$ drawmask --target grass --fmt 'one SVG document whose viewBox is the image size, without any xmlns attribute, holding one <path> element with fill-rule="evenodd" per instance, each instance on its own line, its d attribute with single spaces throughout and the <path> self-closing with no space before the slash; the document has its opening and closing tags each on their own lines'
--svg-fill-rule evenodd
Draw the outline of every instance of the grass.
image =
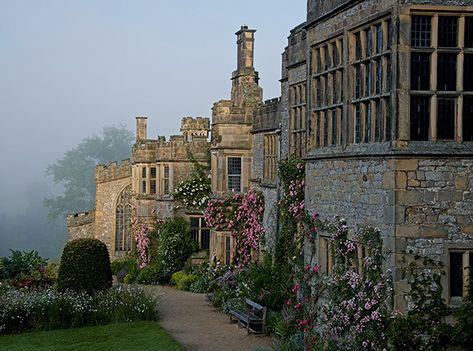
<svg viewBox="0 0 473 351">
<path fill-rule="evenodd" d="M 120 323 L 98 326 L 59 330 L 24 333 L 20 334 L 0 336 L 0 351 L 53 351 L 57 350 L 66 351 L 87 351 L 91 350 L 96 351 L 123 350 L 130 351 L 143 350 L 184 351 L 185 349 L 170 336 L 155 322 L 135 322 L 131 323 Z"/>
</svg>

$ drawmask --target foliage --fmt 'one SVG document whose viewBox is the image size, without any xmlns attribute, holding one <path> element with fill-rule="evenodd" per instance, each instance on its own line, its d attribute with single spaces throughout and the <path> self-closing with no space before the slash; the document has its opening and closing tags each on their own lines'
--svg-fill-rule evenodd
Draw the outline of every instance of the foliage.
<svg viewBox="0 0 473 351">
<path fill-rule="evenodd" d="M 112 161 L 125 159 L 130 157 L 131 147 L 133 139 L 133 133 L 123 126 L 118 127 L 107 127 L 102 129 L 102 136 L 95 135 L 84 139 L 75 147 L 65 153 L 63 157 L 47 168 L 46 174 L 53 177 L 54 184 L 60 184 L 64 187 L 64 191 L 63 195 L 47 198 L 44 201 L 45 206 L 49 209 L 49 215 L 50 219 L 56 219 L 68 213 L 72 213 L 86 211 L 94 206 L 95 194 L 95 168 L 97 164 L 106 164 Z"/>
<path fill-rule="evenodd" d="M 42 331 L 33 333 L 29 333 L 6 335 L 1 336 L 0 350 L 5 351 L 49 351 L 53 350 L 70 351 L 98 351 L 121 350 L 133 351 L 150 350 L 181 351 L 186 350 L 181 346 L 163 329 L 155 321 L 140 321 L 138 322 L 118 323 L 106 325 L 68 329 L 64 330 Z"/>
<path fill-rule="evenodd" d="M 405 315 L 397 311 L 394 315 L 389 329 L 390 337 L 390 341 L 394 348 L 400 348 L 422 350 L 442 350 L 444 346 L 450 343 L 451 326 L 446 323 L 446 317 L 451 314 L 451 310 L 442 298 L 442 292 L 441 277 L 445 274 L 443 264 L 434 260 L 409 253 L 405 253 L 403 257 L 403 274 L 402 278 L 407 280 L 410 289 L 406 294 L 408 301 L 408 311 Z"/>
<path fill-rule="evenodd" d="M 385 331 L 391 315 L 392 297 L 392 284 L 390 275 L 383 273 L 383 263 L 385 259 L 379 230 L 371 227 L 359 227 L 357 234 L 350 238 L 348 232 L 348 228 L 342 219 L 336 225 L 333 233 L 332 244 L 334 248 L 334 271 L 326 287 L 329 302 L 323 310 L 322 323 L 323 327 L 319 328 L 323 338 L 334 344 L 340 350 L 364 349 L 369 350 L 379 350 L 386 349 L 388 341 Z M 367 253 L 366 257 L 357 257 L 357 249 L 360 245 Z"/>
<path fill-rule="evenodd" d="M 259 252 L 259 244 L 260 240 L 264 234 L 264 228 L 262 224 L 264 209 L 264 196 L 252 188 L 245 194 L 236 193 L 225 199 L 220 199 L 210 200 L 204 214 L 208 226 L 217 230 L 225 228 L 231 231 L 236 240 L 235 259 L 235 263 L 239 266 L 243 267 L 247 265 L 251 262 L 251 255 L 252 251 Z"/>
<path fill-rule="evenodd" d="M 253 263 L 240 272 L 237 278 L 240 294 L 253 300 L 265 306 L 272 311 L 279 311 L 283 307 L 285 299 L 291 286 L 289 266 L 278 266 L 274 265 L 270 257 L 260 263 Z"/>
<path fill-rule="evenodd" d="M 178 271 L 172 274 L 171 279 L 170 281 L 171 285 L 177 286 L 177 285 L 179 282 L 186 274 L 185 272 L 181 270 L 182 271 Z"/>
<path fill-rule="evenodd" d="M 303 266 L 303 259 L 302 250 L 304 242 L 304 238 L 301 234 L 303 227 L 313 227 L 312 221 L 316 218 L 311 218 L 305 211 L 304 193 L 305 183 L 305 164 L 298 158 L 292 157 L 288 159 L 281 161 L 278 168 L 283 193 L 279 205 L 281 216 L 281 226 L 277 234 L 275 248 L 275 264 L 289 264 L 294 268 Z"/>
<path fill-rule="evenodd" d="M 183 290 L 188 291 L 190 290 L 192 284 L 196 282 L 198 280 L 198 276 L 193 274 L 186 274 L 180 279 L 177 285 L 177 287 L 179 290 Z"/>
<path fill-rule="evenodd" d="M 192 238 L 188 222 L 182 218 L 177 217 L 168 220 L 158 225 L 158 243 L 155 263 L 159 266 L 160 271 L 163 275 L 167 273 L 171 274 L 181 269 L 189 257 L 197 249 L 196 244 Z"/>
<path fill-rule="evenodd" d="M 147 266 L 142 268 L 139 272 L 136 278 L 135 282 L 139 284 L 152 284 L 157 282 L 159 275 L 159 268 L 153 265 L 149 265 Z"/>
<path fill-rule="evenodd" d="M 211 193 L 211 180 L 209 176 L 210 166 L 210 151 L 208 148 L 207 153 L 207 159 L 205 164 L 199 163 L 189 149 L 188 152 L 188 157 L 194 166 L 189 178 L 179 183 L 173 193 L 174 200 L 180 200 L 186 208 L 193 208 L 199 210 L 205 209 Z"/>
<path fill-rule="evenodd" d="M 118 285 L 108 290 L 92 295 L 82 292 L 75 292 L 70 290 L 61 292 L 53 288 L 41 289 L 20 289 L 2 285 L 0 292 L 0 333 L 14 333 L 29 330 L 57 329 L 75 327 L 86 325 L 103 324 L 122 321 L 151 320 L 156 318 L 155 310 L 157 302 L 156 297 L 146 295 L 141 288 Z"/>
<path fill-rule="evenodd" d="M 126 275 L 131 272 L 138 271 L 137 259 L 134 255 L 130 254 L 126 256 L 115 260 L 111 262 L 111 266 L 112 274 L 116 276 L 119 282 L 123 282 Z"/>
<path fill-rule="evenodd" d="M 0 258 L 0 279 L 7 279 L 13 285 L 20 287 L 46 287 L 53 284 L 57 277 L 56 270 L 56 266 L 53 262 L 47 263 L 47 260 L 38 255 L 37 251 L 24 252 L 16 250 L 10 250 L 11 254 L 9 258 L 3 257 Z"/>
<path fill-rule="evenodd" d="M 11 253 L 9 258 L 3 258 L 1 263 L 4 278 L 22 278 L 27 276 L 31 273 L 42 267 L 46 267 L 47 260 L 41 257 L 38 252 L 33 250 L 29 252 L 16 250 L 10 250 Z"/>
<path fill-rule="evenodd" d="M 462 304 L 455 313 L 456 323 L 453 335 L 453 339 L 455 343 L 462 346 L 466 350 L 473 350 L 473 301 L 470 299 Z"/>
<path fill-rule="evenodd" d="M 173 274 L 171 278 L 171 284 L 176 286 L 179 290 L 183 290 L 187 291 L 191 290 L 191 288 L 192 284 L 198 281 L 199 277 L 199 275 L 186 273 L 185 271 L 178 271 Z"/>
<path fill-rule="evenodd" d="M 191 283 L 189 290 L 192 292 L 197 293 L 205 293 L 209 292 L 210 288 L 211 281 L 208 276 L 209 275 L 201 274 L 196 274 L 197 277 L 195 281 Z"/>
<path fill-rule="evenodd" d="M 108 250 L 105 244 L 99 240 L 95 239 L 77 239 L 67 243 L 62 254 L 58 277 L 58 290 L 63 291 L 68 290 L 83 291 L 90 293 L 110 288 L 112 281 L 112 275 Z"/>
<path fill-rule="evenodd" d="M 133 208 L 133 214 L 131 220 L 132 230 L 132 234 L 136 244 L 136 250 L 138 257 L 139 264 L 139 268 L 143 268 L 147 266 L 150 260 L 149 253 L 150 239 L 149 234 L 149 230 L 148 225 L 143 223 L 139 223 L 138 217 L 136 213 L 136 208 Z"/>
</svg>

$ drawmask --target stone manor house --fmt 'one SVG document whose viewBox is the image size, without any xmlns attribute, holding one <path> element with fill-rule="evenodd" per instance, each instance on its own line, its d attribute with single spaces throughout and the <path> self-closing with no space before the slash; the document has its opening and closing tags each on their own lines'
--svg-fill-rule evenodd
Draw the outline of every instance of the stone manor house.
<svg viewBox="0 0 473 351">
<path fill-rule="evenodd" d="M 205 148 L 210 147 L 212 192 L 219 197 L 229 191 L 246 192 L 251 186 L 261 191 L 265 198 L 266 250 L 270 252 L 278 225 L 277 201 L 281 195 L 277 174 L 277 161 L 294 154 L 306 161 L 305 208 L 328 220 L 341 215 L 353 229 L 358 223 L 380 227 L 385 246 L 392 252 L 387 265 L 393 270 L 396 306 L 402 307 L 405 284 L 400 273 L 400 262 L 405 251 L 409 250 L 444 262 L 448 271 L 443 282 L 446 301 L 453 303 L 464 296 L 473 260 L 473 0 L 307 0 L 307 20 L 292 29 L 282 56 L 281 97 L 263 101 L 254 64 L 254 30 L 244 26 L 237 32 L 237 68 L 232 74 L 231 98 L 213 103 L 211 119 L 183 117 L 180 135 L 147 139 L 146 117 L 137 117 L 136 141 L 133 147 L 132 159 L 96 168 L 96 205 L 93 211 L 68 216 L 69 238 L 96 237 L 107 244 L 112 258 L 120 256 L 132 248 L 130 231 L 131 199 L 137 204 L 136 211 L 142 222 L 179 215 L 190 219 L 194 239 L 225 263 L 233 258 L 234 242 L 229 232 L 210 232 L 201 213 L 178 209 L 171 193 L 179 182 L 187 177 L 192 167 L 185 150 L 190 150 L 198 161 L 205 162 Z M 325 273 L 330 273 L 331 261 L 328 237 L 319 235 L 317 259 Z"/>
</svg>

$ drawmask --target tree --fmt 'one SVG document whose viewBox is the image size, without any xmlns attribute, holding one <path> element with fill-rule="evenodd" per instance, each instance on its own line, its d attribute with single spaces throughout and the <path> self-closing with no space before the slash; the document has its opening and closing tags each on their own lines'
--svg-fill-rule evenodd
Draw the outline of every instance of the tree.
<svg viewBox="0 0 473 351">
<path fill-rule="evenodd" d="M 106 164 L 112 161 L 125 159 L 130 157 L 131 153 L 131 147 L 133 140 L 133 133 L 124 126 L 118 127 L 107 127 L 103 128 L 101 136 L 97 135 L 85 138 L 81 143 L 74 148 L 66 152 L 63 157 L 47 167 L 46 174 L 53 177 L 54 183 L 63 185 L 64 189 L 64 193 L 59 196 L 55 196 L 44 199 L 44 204 L 49 210 L 49 219 L 54 220 L 68 213 L 81 212 L 86 211 L 94 206 L 95 194 L 95 166 L 99 164 Z"/>
</svg>

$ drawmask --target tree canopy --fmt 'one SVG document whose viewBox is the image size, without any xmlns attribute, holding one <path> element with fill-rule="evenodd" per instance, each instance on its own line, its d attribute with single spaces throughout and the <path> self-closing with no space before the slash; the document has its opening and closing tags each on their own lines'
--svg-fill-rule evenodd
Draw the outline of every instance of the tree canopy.
<svg viewBox="0 0 473 351">
<path fill-rule="evenodd" d="M 103 128 L 101 135 L 95 135 L 84 139 L 75 147 L 65 153 L 63 157 L 47 167 L 46 174 L 53 177 L 54 184 L 64 186 L 64 191 L 62 195 L 45 198 L 44 204 L 49 210 L 49 215 L 50 220 L 54 220 L 68 213 L 81 212 L 88 210 L 94 206 L 95 194 L 95 166 L 99 164 L 106 164 L 112 161 L 119 161 L 131 157 L 131 147 L 133 140 L 133 133 L 124 126 Z"/>
</svg>

